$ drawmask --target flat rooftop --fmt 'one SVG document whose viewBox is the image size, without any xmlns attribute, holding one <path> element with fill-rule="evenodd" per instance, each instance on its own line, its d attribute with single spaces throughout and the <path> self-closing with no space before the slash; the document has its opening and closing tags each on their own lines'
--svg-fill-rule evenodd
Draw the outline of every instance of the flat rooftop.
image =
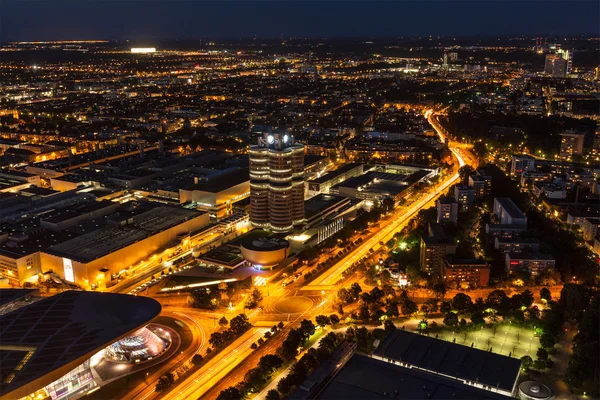
<svg viewBox="0 0 600 400">
<path fill-rule="evenodd" d="M 159 206 L 133 217 L 133 223 L 122 227 L 107 226 L 69 240 L 51 247 L 47 251 L 48 253 L 68 258 L 77 261 L 87 263 L 153 235 L 203 214 L 197 211 L 179 207 Z"/>
<path fill-rule="evenodd" d="M 321 212 L 332 206 L 342 202 L 349 201 L 347 197 L 341 196 L 337 196 L 325 194 L 320 194 L 313 197 L 306 201 L 305 202 L 305 216 L 308 218 Z"/>
<path fill-rule="evenodd" d="M 331 400 L 376 400 L 380 399 L 413 400 L 426 400 L 471 399 L 475 400 L 484 399 L 510 399 L 506 396 L 470 386 L 454 380 L 422 371 L 403 367 L 357 354 L 355 354 L 340 371 L 315 398 Z"/>
<path fill-rule="evenodd" d="M 389 334 L 374 354 L 384 358 L 397 360 L 428 371 L 467 380 L 511 392 L 518 377 L 521 364 L 520 359 L 505 356 L 413 333 L 402 330 L 396 330 Z"/>
<path fill-rule="evenodd" d="M 65 374 L 103 348 L 152 321 L 161 312 L 161 306 L 157 301 L 141 296 L 132 296 L 119 294 L 78 291 L 67 291 L 30 304 L 0 317 L 0 342 L 2 346 L 0 350 L 0 395 L 9 398 L 19 398 L 30 394 L 17 391 L 20 387 L 35 381 L 35 386 L 43 387 L 55 380 L 56 376 L 47 374 L 58 371 Z"/>
<path fill-rule="evenodd" d="M 518 208 L 510 198 L 504 197 L 500 197 L 495 199 L 508 214 L 513 218 L 526 218 L 525 214 Z"/>
<path fill-rule="evenodd" d="M 322 176 L 309 181 L 309 182 L 322 183 L 326 182 L 333 179 L 357 167 L 362 165 L 358 163 L 348 163 L 333 171 L 331 171 Z"/>
</svg>

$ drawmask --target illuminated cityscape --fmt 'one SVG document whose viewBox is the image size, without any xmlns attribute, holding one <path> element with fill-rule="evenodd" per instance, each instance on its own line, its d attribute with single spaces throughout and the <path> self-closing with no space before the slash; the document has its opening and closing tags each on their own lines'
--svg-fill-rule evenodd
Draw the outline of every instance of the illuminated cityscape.
<svg viewBox="0 0 600 400">
<path fill-rule="evenodd" d="M 484 2 L 476 7 L 470 2 L 163 2 L 23 2 L 7 0 L 0 18 L 0 400 L 123 399 L 127 400 L 432 399 L 599 399 L 600 393 L 600 39 L 598 16 L 585 1 Z"/>
</svg>

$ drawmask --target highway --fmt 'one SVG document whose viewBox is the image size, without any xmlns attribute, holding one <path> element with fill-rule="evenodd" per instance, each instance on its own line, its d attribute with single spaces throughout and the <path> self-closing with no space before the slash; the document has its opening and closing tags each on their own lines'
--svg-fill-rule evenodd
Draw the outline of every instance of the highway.
<svg viewBox="0 0 600 400">
<path fill-rule="evenodd" d="M 422 209 L 445 193 L 451 185 L 457 182 L 461 178 L 457 170 L 455 173 L 448 177 L 416 202 L 407 208 L 397 211 L 393 217 L 388 220 L 382 222 L 383 226 L 380 230 L 364 241 L 343 259 L 308 285 L 301 290 L 326 290 L 330 289 L 342 278 L 342 274 L 355 263 L 359 261 L 372 250 L 377 250 L 380 246 L 380 242 L 385 243 L 415 215 Z M 443 129 L 435 119 L 433 111 L 429 110 L 426 114 L 427 119 L 436 131 L 443 144 L 446 139 Z M 450 142 L 449 147 L 456 159 L 459 167 L 466 165 L 463 156 L 464 150 L 459 149 L 454 142 Z"/>
<path fill-rule="evenodd" d="M 243 335 L 205 364 L 197 371 L 180 383 L 162 398 L 176 400 L 199 399 L 222 379 L 234 368 L 246 358 L 255 350 L 250 349 L 251 344 L 256 342 L 259 338 L 263 337 L 265 332 L 270 328 L 253 328 Z M 146 400 L 144 397 L 139 400 Z"/>
<path fill-rule="evenodd" d="M 159 368 L 146 376 L 146 380 L 133 389 L 128 391 L 126 395 L 121 398 L 124 400 L 147 400 L 156 398 L 159 394 L 155 392 L 155 384 L 161 376 L 168 372 L 173 372 L 176 368 L 184 363 L 194 355 L 201 352 L 206 348 L 208 341 L 208 336 L 198 317 L 193 317 L 180 312 L 163 311 L 161 315 L 173 318 L 185 324 L 192 331 L 192 343 L 184 350 L 172 357 Z"/>
</svg>

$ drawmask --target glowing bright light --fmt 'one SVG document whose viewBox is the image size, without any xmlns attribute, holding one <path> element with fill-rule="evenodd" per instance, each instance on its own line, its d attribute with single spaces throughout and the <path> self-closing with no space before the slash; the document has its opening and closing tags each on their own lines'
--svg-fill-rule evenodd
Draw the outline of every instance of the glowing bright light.
<svg viewBox="0 0 600 400">
<path fill-rule="evenodd" d="M 267 138 L 268 143 L 271 144 L 274 142 L 274 137 L 271 135 L 270 134 Z"/>
<path fill-rule="evenodd" d="M 131 53 L 143 54 L 152 53 L 156 52 L 156 48 L 152 47 L 153 48 L 131 48 Z"/>
</svg>

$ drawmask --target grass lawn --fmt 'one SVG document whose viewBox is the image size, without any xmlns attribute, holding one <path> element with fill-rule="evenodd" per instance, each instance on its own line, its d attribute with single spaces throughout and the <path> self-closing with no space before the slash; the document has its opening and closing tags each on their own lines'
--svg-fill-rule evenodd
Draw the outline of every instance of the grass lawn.
<svg viewBox="0 0 600 400">
<path fill-rule="evenodd" d="M 451 329 L 443 327 L 440 331 L 431 332 L 429 336 L 435 337 L 437 334 L 439 339 L 446 340 L 451 342 L 456 339 L 455 343 L 462 345 L 469 346 L 482 350 L 488 350 L 492 347 L 492 352 L 503 355 L 518 358 L 528 355 L 535 360 L 537 351 L 540 346 L 538 338 L 534 336 L 533 330 L 515 326 L 511 324 L 497 324 L 495 325 L 489 325 L 473 331 L 452 331 Z M 497 329 L 494 335 L 494 327 Z"/>
</svg>

